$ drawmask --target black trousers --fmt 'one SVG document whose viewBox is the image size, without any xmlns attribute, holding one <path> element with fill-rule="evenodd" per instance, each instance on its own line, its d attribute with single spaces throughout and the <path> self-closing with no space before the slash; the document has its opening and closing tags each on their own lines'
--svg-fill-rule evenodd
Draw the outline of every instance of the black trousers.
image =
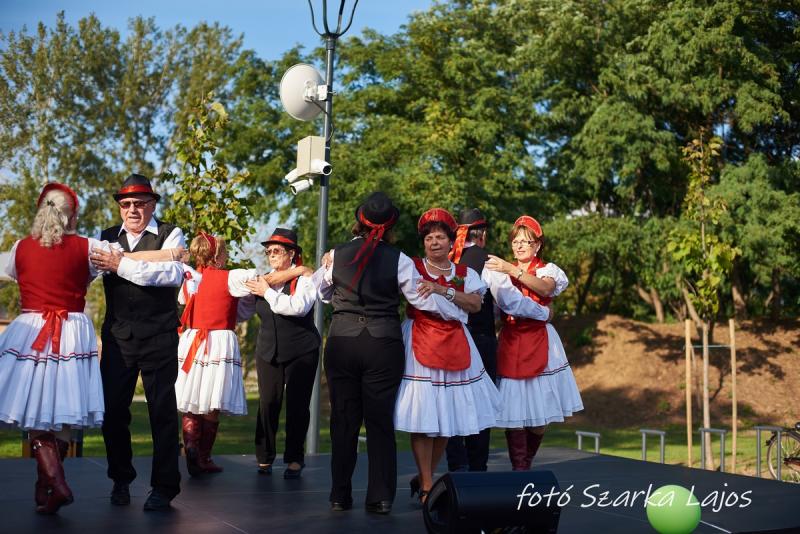
<svg viewBox="0 0 800 534">
<path fill-rule="evenodd" d="M 330 430 L 332 445 L 331 471 L 332 475 L 332 487 L 330 497 L 331 502 L 352 502 L 351 478 L 356 465 L 358 437 L 363 422 L 366 428 L 368 460 L 368 485 L 365 502 L 393 501 L 396 491 L 397 466 L 396 445 L 393 420 L 396 399 L 404 368 L 404 347 L 401 339 L 389 338 L 373 338 L 365 328 L 357 337 L 334 336 L 328 338 L 325 349 L 325 367 L 330 396 L 331 409 Z"/>
<path fill-rule="evenodd" d="M 319 359 L 319 349 L 314 350 L 286 362 L 270 362 L 256 356 L 256 366 L 259 390 L 259 404 L 255 438 L 256 456 L 259 463 L 272 464 L 277 454 L 276 440 L 279 424 L 279 419 L 285 388 L 286 402 L 286 439 L 283 459 L 284 463 L 298 462 L 302 464 L 304 460 L 304 444 L 310 418 L 309 406 Z"/>
<path fill-rule="evenodd" d="M 453 471 L 486 471 L 491 436 L 490 435 L 491 429 L 487 428 L 478 434 L 467 436 L 454 436 L 448 440 L 446 451 L 448 470 Z M 481 356 L 486 371 L 494 382 L 496 376 L 496 361 L 497 341 L 495 335 L 476 334 L 471 334 Z"/>
<path fill-rule="evenodd" d="M 153 488 L 168 497 L 173 497 L 180 492 L 178 418 L 174 385 L 177 377 L 177 333 L 175 333 L 175 348 L 165 349 L 160 365 L 154 365 L 152 358 L 144 368 L 137 366 L 128 367 L 123 360 L 119 347 L 112 336 L 104 335 L 100 366 L 105 400 L 105 413 L 102 429 L 106 450 L 108 466 L 107 476 L 116 482 L 129 483 L 135 479 L 136 472 L 132 464 L 132 450 L 130 429 L 131 415 L 130 408 L 138 377 L 141 372 L 147 402 L 153 445 L 151 484 Z"/>
</svg>

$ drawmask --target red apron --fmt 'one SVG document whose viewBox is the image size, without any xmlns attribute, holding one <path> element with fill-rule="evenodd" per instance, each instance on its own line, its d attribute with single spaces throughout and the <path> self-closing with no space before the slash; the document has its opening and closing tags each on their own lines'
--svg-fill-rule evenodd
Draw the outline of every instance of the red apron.
<svg viewBox="0 0 800 534">
<path fill-rule="evenodd" d="M 548 349 L 549 341 L 546 326 L 547 322 L 524 318 L 515 318 L 504 314 L 502 328 L 499 335 L 497 352 L 498 376 L 506 378 L 523 379 L 536 377 L 546 368 L 548 360 Z M 512 277 L 511 281 L 525 296 L 544 306 L 549 305 L 552 301 L 552 297 L 544 297 L 532 291 Z M 536 270 L 546 264 L 536 257 L 528 267 L 527 272 L 535 276 Z"/>
<path fill-rule="evenodd" d="M 463 324 L 457 320 L 445 320 L 433 313 L 416 309 L 410 305 L 406 308 L 408 317 L 413 320 L 412 331 L 412 348 L 416 359 L 422 364 L 430 368 L 454 371 L 467 369 L 470 365 L 470 350 L 468 341 L 464 332 Z M 413 258 L 416 268 L 424 279 L 463 292 L 467 269 L 466 265 L 456 265 L 456 276 L 449 283 L 442 275 L 437 279 L 432 278 L 428 273 L 421 258 Z M 462 279 L 457 283 L 453 283 L 456 278 Z"/>
</svg>

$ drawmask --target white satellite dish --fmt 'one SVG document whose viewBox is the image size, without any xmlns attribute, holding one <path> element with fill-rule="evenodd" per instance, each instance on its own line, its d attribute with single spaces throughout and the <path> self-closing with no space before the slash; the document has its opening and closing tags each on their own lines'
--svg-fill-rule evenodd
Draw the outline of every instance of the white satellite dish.
<svg viewBox="0 0 800 534">
<path fill-rule="evenodd" d="M 313 66 L 306 64 L 296 64 L 288 69 L 283 76 L 280 85 L 280 98 L 284 108 L 290 116 L 298 120 L 309 121 L 318 115 L 323 109 L 322 104 L 327 98 L 327 87 L 322 76 Z"/>
</svg>

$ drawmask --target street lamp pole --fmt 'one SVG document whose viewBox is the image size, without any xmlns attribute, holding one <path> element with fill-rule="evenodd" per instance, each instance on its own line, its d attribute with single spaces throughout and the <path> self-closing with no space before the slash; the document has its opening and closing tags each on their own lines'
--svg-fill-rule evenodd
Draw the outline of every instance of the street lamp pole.
<svg viewBox="0 0 800 534">
<path fill-rule="evenodd" d="M 341 0 L 338 12 L 337 27 L 332 31 L 329 26 L 328 21 L 327 0 L 322 0 L 322 20 L 324 33 L 317 28 L 312 1 L 308 0 L 314 30 L 325 40 L 326 50 L 326 70 L 325 81 L 327 85 L 327 97 L 325 101 L 323 135 L 325 142 L 325 161 L 331 162 L 330 154 L 332 133 L 333 86 L 333 72 L 336 43 L 339 37 L 348 31 L 353 21 L 353 15 L 359 0 L 354 1 L 349 20 L 342 30 L 342 23 L 346 0 Z M 319 447 L 320 399 L 322 356 L 322 345 L 320 351 L 320 362 L 317 367 L 315 381 L 310 402 L 310 420 L 306 440 L 306 449 L 309 454 L 318 453 Z M 321 260 L 327 249 L 329 184 L 330 176 L 320 175 L 318 181 L 320 187 L 316 249 L 317 264 L 321 265 Z M 318 301 L 314 314 L 314 323 L 321 335 L 324 331 L 324 319 L 323 308 Z"/>
</svg>

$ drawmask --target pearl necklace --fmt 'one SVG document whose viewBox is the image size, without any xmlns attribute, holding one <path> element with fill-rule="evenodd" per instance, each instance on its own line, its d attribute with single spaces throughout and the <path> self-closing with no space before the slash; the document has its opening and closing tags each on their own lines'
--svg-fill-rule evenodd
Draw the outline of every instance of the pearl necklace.
<svg viewBox="0 0 800 534">
<path fill-rule="evenodd" d="M 443 268 L 438 266 L 434 264 L 426 257 L 425 256 L 424 260 L 426 264 L 441 271 L 447 271 L 451 270 L 452 264 L 449 259 L 448 262 L 448 266 Z"/>
</svg>

